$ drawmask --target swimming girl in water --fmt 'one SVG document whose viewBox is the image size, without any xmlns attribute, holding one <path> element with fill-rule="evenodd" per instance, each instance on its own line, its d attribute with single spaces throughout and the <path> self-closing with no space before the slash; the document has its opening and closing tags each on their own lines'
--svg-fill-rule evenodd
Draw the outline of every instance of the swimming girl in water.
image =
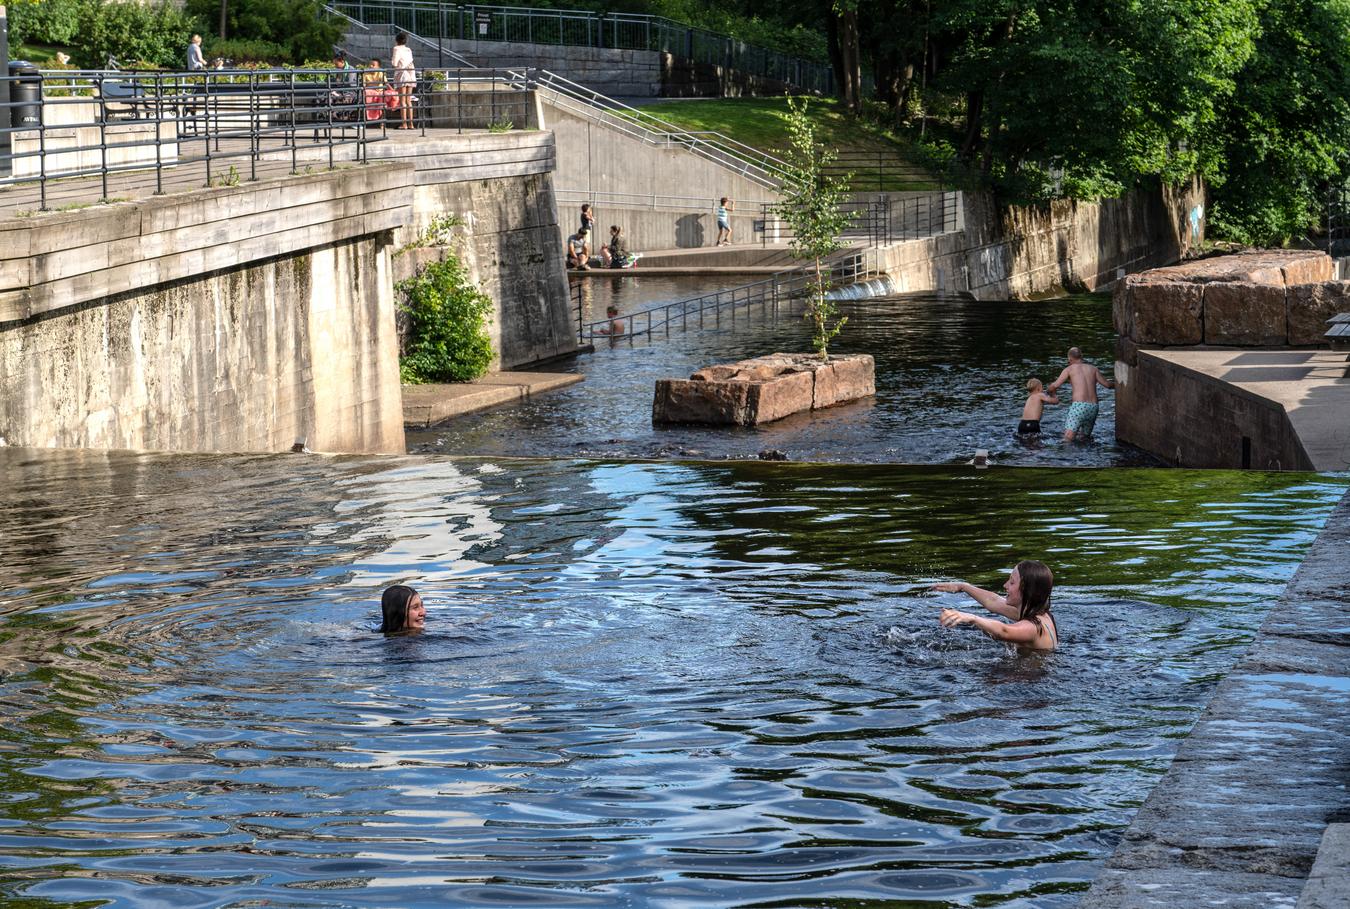
<svg viewBox="0 0 1350 909">
<path fill-rule="evenodd" d="M 419 594 L 411 587 L 404 585 L 394 585 L 384 591 L 381 602 L 382 622 L 379 632 L 386 634 L 417 633 L 424 629 L 426 611 Z"/>
<path fill-rule="evenodd" d="M 1053 585 L 1053 574 L 1042 562 L 1024 559 L 1013 569 L 1004 585 L 1006 597 L 963 582 L 946 582 L 933 585 L 936 591 L 967 593 L 988 610 L 1011 621 L 1003 622 L 949 608 L 942 609 L 940 621 L 944 627 L 972 624 L 995 640 L 1003 641 L 1034 650 L 1054 650 L 1057 645 L 1057 627 L 1050 610 L 1050 598 Z"/>
</svg>

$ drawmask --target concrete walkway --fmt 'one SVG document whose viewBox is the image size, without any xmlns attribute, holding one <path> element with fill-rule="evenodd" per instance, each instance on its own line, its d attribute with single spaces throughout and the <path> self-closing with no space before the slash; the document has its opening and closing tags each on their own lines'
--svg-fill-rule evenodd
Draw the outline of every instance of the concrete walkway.
<svg viewBox="0 0 1350 909">
<path fill-rule="evenodd" d="M 1344 352 L 1308 350 L 1229 350 L 1173 349 L 1169 350 L 1149 350 L 1148 354 L 1231 385 L 1247 393 L 1273 402 L 1283 407 L 1298 438 L 1316 470 L 1335 471 L 1350 470 L 1350 365 Z"/>
<path fill-rule="evenodd" d="M 459 416 L 503 404 L 516 402 L 538 394 L 583 382 L 583 375 L 527 372 L 501 372 L 491 374 L 469 383 L 412 385 L 403 385 L 403 419 L 406 428 L 424 429 Z"/>
<path fill-rule="evenodd" d="M 1321 909 L 1350 906 L 1346 880 L 1350 867 L 1345 833 L 1327 827 L 1350 817 L 1350 558 L 1350 493 L 1342 499 L 1243 659 L 1225 678 L 1166 773 L 1146 801 L 1078 909 Z"/>
</svg>

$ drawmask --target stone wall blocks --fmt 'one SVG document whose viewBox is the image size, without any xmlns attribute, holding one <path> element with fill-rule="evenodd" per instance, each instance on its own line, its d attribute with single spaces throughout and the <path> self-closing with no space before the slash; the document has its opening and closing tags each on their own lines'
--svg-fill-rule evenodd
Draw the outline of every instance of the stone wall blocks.
<svg viewBox="0 0 1350 909">
<path fill-rule="evenodd" d="M 1326 341 L 1324 335 L 1328 328 L 1326 321 L 1338 313 L 1350 311 L 1350 281 L 1327 281 L 1320 283 L 1295 284 L 1288 287 L 1286 295 L 1288 343 L 1295 346 L 1325 345 Z"/>
<path fill-rule="evenodd" d="M 1285 304 L 1285 289 L 1282 283 L 1216 282 L 1203 284 L 1204 324 L 1204 343 L 1214 345 L 1253 346 L 1273 346 L 1287 343 Z"/>
<path fill-rule="evenodd" d="M 1133 282 L 1128 290 L 1127 310 L 1122 317 L 1124 324 L 1132 326 L 1135 341 L 1142 344 L 1182 345 L 1202 343 L 1204 338 L 1203 323 L 1203 289 L 1200 285 L 1169 282 Z"/>
</svg>

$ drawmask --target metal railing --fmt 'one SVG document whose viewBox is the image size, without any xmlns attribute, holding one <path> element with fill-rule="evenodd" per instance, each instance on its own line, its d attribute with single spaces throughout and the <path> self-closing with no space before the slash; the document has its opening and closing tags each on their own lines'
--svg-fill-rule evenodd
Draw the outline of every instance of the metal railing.
<svg viewBox="0 0 1350 909">
<path fill-rule="evenodd" d="M 101 199 L 111 198 L 110 178 L 124 172 L 153 170 L 156 194 L 164 192 L 166 172 L 200 164 L 203 185 L 256 178 L 259 161 L 289 159 L 292 172 L 299 169 L 302 150 L 307 163 L 322 158 L 330 169 L 339 161 L 366 161 L 368 144 L 384 137 L 384 117 L 390 106 L 386 75 L 377 71 L 335 70 L 221 70 L 187 73 L 58 70 L 2 78 L 9 83 L 9 103 L 0 106 L 0 124 L 17 124 L 0 127 L 0 186 L 37 183 L 39 210 L 49 210 L 49 185 L 56 179 L 99 176 Z"/>
<path fill-rule="evenodd" d="M 667 337 L 673 331 L 736 328 L 739 311 L 743 310 L 747 318 L 759 307 L 761 315 L 778 314 L 782 308 L 804 301 L 814 282 L 814 275 L 809 266 L 798 266 L 775 273 L 766 279 L 639 311 L 585 324 L 580 322 L 581 301 L 578 297 L 579 329 L 579 344 L 594 343 L 595 339 L 626 340 L 663 333 Z M 867 255 L 849 250 L 829 262 L 829 280 L 832 285 L 851 283 L 873 274 Z"/>
<path fill-rule="evenodd" d="M 599 207 L 608 206 L 618 206 L 629 209 L 664 210 L 686 212 L 691 211 L 714 212 L 719 203 L 719 197 L 714 196 L 706 197 L 682 196 L 653 193 L 623 193 L 582 190 L 555 190 L 555 197 L 560 204 L 592 203 Z M 759 200 L 740 204 L 759 205 Z"/>
<path fill-rule="evenodd" d="M 898 158 L 895 152 L 883 149 L 873 151 L 849 150 L 837 152 L 834 162 L 822 170 L 826 175 L 840 178 L 847 177 L 849 190 L 853 192 L 888 192 L 913 190 L 918 183 L 920 189 L 930 187 L 938 182 L 934 177 Z"/>
<path fill-rule="evenodd" d="M 960 195 L 955 192 L 938 192 L 906 197 L 887 196 L 877 199 L 844 202 L 840 208 L 850 219 L 839 237 L 877 247 L 905 240 L 933 237 L 960 229 Z M 796 237 L 791 226 L 782 216 L 784 202 L 761 203 L 760 216 L 755 225 L 763 247 L 771 243 L 789 243 Z"/>
<path fill-rule="evenodd" d="M 723 67 L 805 90 L 829 94 L 834 90 L 831 66 L 738 40 L 729 36 L 662 17 L 642 14 L 478 5 L 458 5 L 432 0 L 333 0 L 329 8 L 348 19 L 370 26 L 390 26 L 430 39 L 573 46 L 664 52 L 700 64 Z"/>
</svg>

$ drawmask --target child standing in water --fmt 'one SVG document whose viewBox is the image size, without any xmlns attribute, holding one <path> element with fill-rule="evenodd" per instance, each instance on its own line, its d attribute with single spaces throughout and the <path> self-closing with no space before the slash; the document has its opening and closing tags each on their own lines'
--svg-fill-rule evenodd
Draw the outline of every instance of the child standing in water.
<svg viewBox="0 0 1350 909">
<path fill-rule="evenodd" d="M 947 628 L 970 623 L 994 639 L 1015 644 L 1022 648 L 1045 651 L 1057 648 L 1057 627 L 1050 610 L 1050 598 L 1054 579 L 1048 567 L 1039 561 L 1023 560 L 1013 569 L 1004 585 L 1006 597 L 961 581 L 935 584 L 933 590 L 945 592 L 965 592 L 985 608 L 1009 620 L 1004 622 L 944 607 L 940 615 L 940 623 Z"/>
<path fill-rule="evenodd" d="M 1022 416 L 1017 428 L 1017 435 L 1026 435 L 1037 434 L 1041 432 L 1040 422 L 1045 404 L 1059 404 L 1058 396 L 1044 392 L 1042 382 L 1037 378 L 1031 378 L 1026 385 L 1029 395 L 1023 409 Z"/>
</svg>

